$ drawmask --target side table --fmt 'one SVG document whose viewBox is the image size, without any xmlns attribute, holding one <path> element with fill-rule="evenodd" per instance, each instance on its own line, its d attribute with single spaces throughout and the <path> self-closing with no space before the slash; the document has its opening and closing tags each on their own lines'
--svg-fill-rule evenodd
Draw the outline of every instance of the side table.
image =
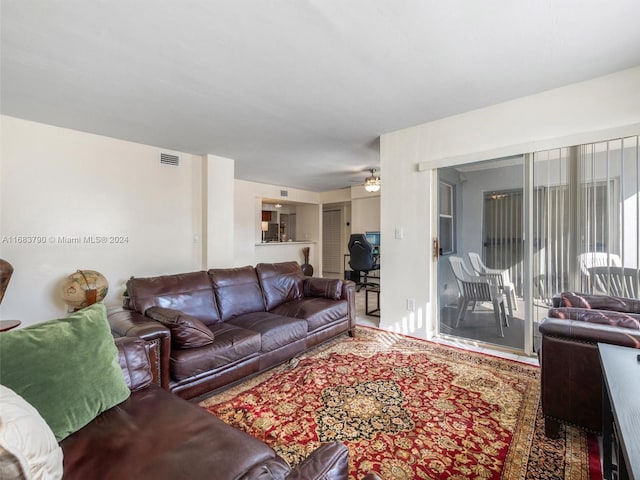
<svg viewBox="0 0 640 480">
<path fill-rule="evenodd" d="M 365 288 L 365 314 L 371 316 L 380 317 L 380 290 L 379 286 L 374 288 Z M 375 296 L 376 300 L 376 307 L 371 309 L 369 303 L 370 301 L 369 295 Z"/>
<path fill-rule="evenodd" d="M 0 320 L 0 332 L 2 332 L 10 330 L 17 327 L 21 324 L 21 320 Z"/>
<path fill-rule="evenodd" d="M 603 436 L 603 476 L 605 480 L 640 480 L 640 383 L 636 380 L 640 378 L 640 349 L 631 348 L 608 344 L 598 343 L 598 348 L 603 376 L 602 432 Z"/>
</svg>

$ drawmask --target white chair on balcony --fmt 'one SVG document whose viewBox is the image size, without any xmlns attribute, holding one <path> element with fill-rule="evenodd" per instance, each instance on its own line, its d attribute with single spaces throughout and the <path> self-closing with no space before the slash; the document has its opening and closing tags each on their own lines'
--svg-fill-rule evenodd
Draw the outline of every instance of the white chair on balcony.
<svg viewBox="0 0 640 480">
<path fill-rule="evenodd" d="M 586 252 L 578 255 L 578 264 L 586 282 L 587 290 L 590 291 L 595 288 L 595 293 L 600 293 L 604 294 L 608 293 L 606 287 L 601 278 L 596 277 L 592 277 L 590 270 L 597 267 L 622 267 L 622 262 L 619 255 L 606 252 Z"/>
<path fill-rule="evenodd" d="M 508 270 L 504 270 L 489 268 L 483 262 L 479 254 L 469 251 L 468 256 L 473 269 L 478 275 L 490 278 L 497 282 L 499 288 L 506 296 L 509 316 L 513 316 L 513 310 L 518 310 L 514 284 L 511 282 Z"/>
<path fill-rule="evenodd" d="M 588 269 L 591 277 L 598 293 L 609 295 L 616 297 L 631 298 L 640 298 L 640 270 L 633 268 L 627 268 L 612 266 L 597 266 Z"/>
<path fill-rule="evenodd" d="M 472 274 L 466 267 L 462 258 L 455 256 L 450 256 L 449 261 L 456 279 L 460 293 L 460 297 L 458 301 L 458 312 L 456 320 L 455 328 L 457 328 L 460 321 L 463 321 L 466 314 L 467 308 L 471 305 L 473 310 L 477 302 L 491 302 L 493 306 L 493 310 L 499 336 L 504 338 L 503 324 L 508 327 L 509 325 L 504 306 L 504 296 L 499 291 L 497 283 L 490 278 Z"/>
</svg>

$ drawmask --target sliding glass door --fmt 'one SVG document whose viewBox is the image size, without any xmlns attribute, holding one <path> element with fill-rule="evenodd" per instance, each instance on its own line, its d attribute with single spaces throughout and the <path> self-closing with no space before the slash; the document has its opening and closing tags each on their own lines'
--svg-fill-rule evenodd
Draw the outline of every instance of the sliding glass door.
<svg viewBox="0 0 640 480">
<path fill-rule="evenodd" d="M 532 353 L 538 345 L 537 325 L 546 314 L 555 294 L 568 290 L 639 298 L 640 258 L 640 149 L 638 136 L 591 144 L 562 148 L 468 165 L 461 165 L 439 169 L 440 190 L 438 199 L 451 199 L 452 204 L 443 209 L 440 204 L 440 235 L 450 249 L 442 249 L 438 267 L 439 305 L 439 333 Z M 470 299 L 463 281 L 488 281 L 490 276 L 473 266 L 474 255 L 481 260 L 481 267 L 502 273 L 501 281 L 512 285 L 512 292 L 498 284 L 500 299 L 496 306 L 495 299 Z M 509 326 L 503 325 L 503 337 L 497 322 L 503 304 L 507 314 Z M 461 262 L 467 270 L 457 276 L 453 265 Z"/>
<path fill-rule="evenodd" d="M 520 351 L 524 351 L 524 309 L 522 303 L 523 247 L 523 208 L 524 156 L 516 156 L 469 165 L 462 165 L 438 170 L 439 186 L 439 238 L 441 253 L 438 263 L 439 310 L 439 331 L 442 335 L 453 336 L 500 346 Z M 482 281 L 492 285 L 485 287 L 467 283 Z M 500 272 L 500 278 L 488 272 Z M 443 205 L 449 199 L 453 206 Z M 443 191 L 454 192 L 447 196 Z M 450 211 L 454 218 L 449 218 Z"/>
</svg>

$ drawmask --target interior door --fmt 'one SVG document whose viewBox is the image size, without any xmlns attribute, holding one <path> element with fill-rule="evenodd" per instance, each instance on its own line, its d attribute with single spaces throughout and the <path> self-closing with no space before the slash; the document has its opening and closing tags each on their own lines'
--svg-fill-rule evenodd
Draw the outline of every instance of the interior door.
<svg viewBox="0 0 640 480">
<path fill-rule="evenodd" d="M 342 210 L 337 209 L 335 210 L 327 210 L 323 211 L 323 232 L 322 236 L 323 246 L 323 275 L 328 273 L 340 276 L 343 276 L 342 267 L 341 249 L 342 245 Z"/>
</svg>

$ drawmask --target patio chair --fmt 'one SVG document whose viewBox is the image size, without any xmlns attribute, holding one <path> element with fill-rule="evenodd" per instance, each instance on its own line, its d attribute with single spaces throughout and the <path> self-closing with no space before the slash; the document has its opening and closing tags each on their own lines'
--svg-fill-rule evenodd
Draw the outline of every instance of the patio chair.
<svg viewBox="0 0 640 480">
<path fill-rule="evenodd" d="M 506 295 L 509 316 L 513 316 L 513 310 L 518 310 L 514 284 L 511 282 L 508 270 L 504 270 L 489 268 L 483 263 L 479 254 L 469 251 L 468 256 L 473 269 L 478 275 L 494 279 L 497 283 L 499 288 Z"/>
<path fill-rule="evenodd" d="M 586 252 L 578 255 L 578 263 L 582 274 L 586 282 L 583 286 L 585 290 L 591 292 L 594 287 L 597 293 L 607 293 L 605 286 L 596 279 L 594 280 L 589 270 L 596 267 L 622 267 L 622 262 L 619 255 L 606 252 Z"/>
<path fill-rule="evenodd" d="M 509 325 L 504 306 L 504 296 L 499 292 L 498 285 L 490 278 L 472 274 L 466 267 L 462 258 L 455 256 L 450 256 L 449 261 L 458 285 L 460 293 L 460 297 L 458 301 L 458 312 L 456 320 L 455 329 L 463 321 L 468 307 L 472 304 L 472 310 L 474 309 L 477 302 L 491 302 L 499 336 L 504 338 L 503 324 L 508 327 Z"/>
<path fill-rule="evenodd" d="M 598 292 L 617 297 L 624 297 L 637 299 L 640 295 L 640 270 L 633 268 L 598 266 L 589 268 L 588 271 Z"/>
</svg>

